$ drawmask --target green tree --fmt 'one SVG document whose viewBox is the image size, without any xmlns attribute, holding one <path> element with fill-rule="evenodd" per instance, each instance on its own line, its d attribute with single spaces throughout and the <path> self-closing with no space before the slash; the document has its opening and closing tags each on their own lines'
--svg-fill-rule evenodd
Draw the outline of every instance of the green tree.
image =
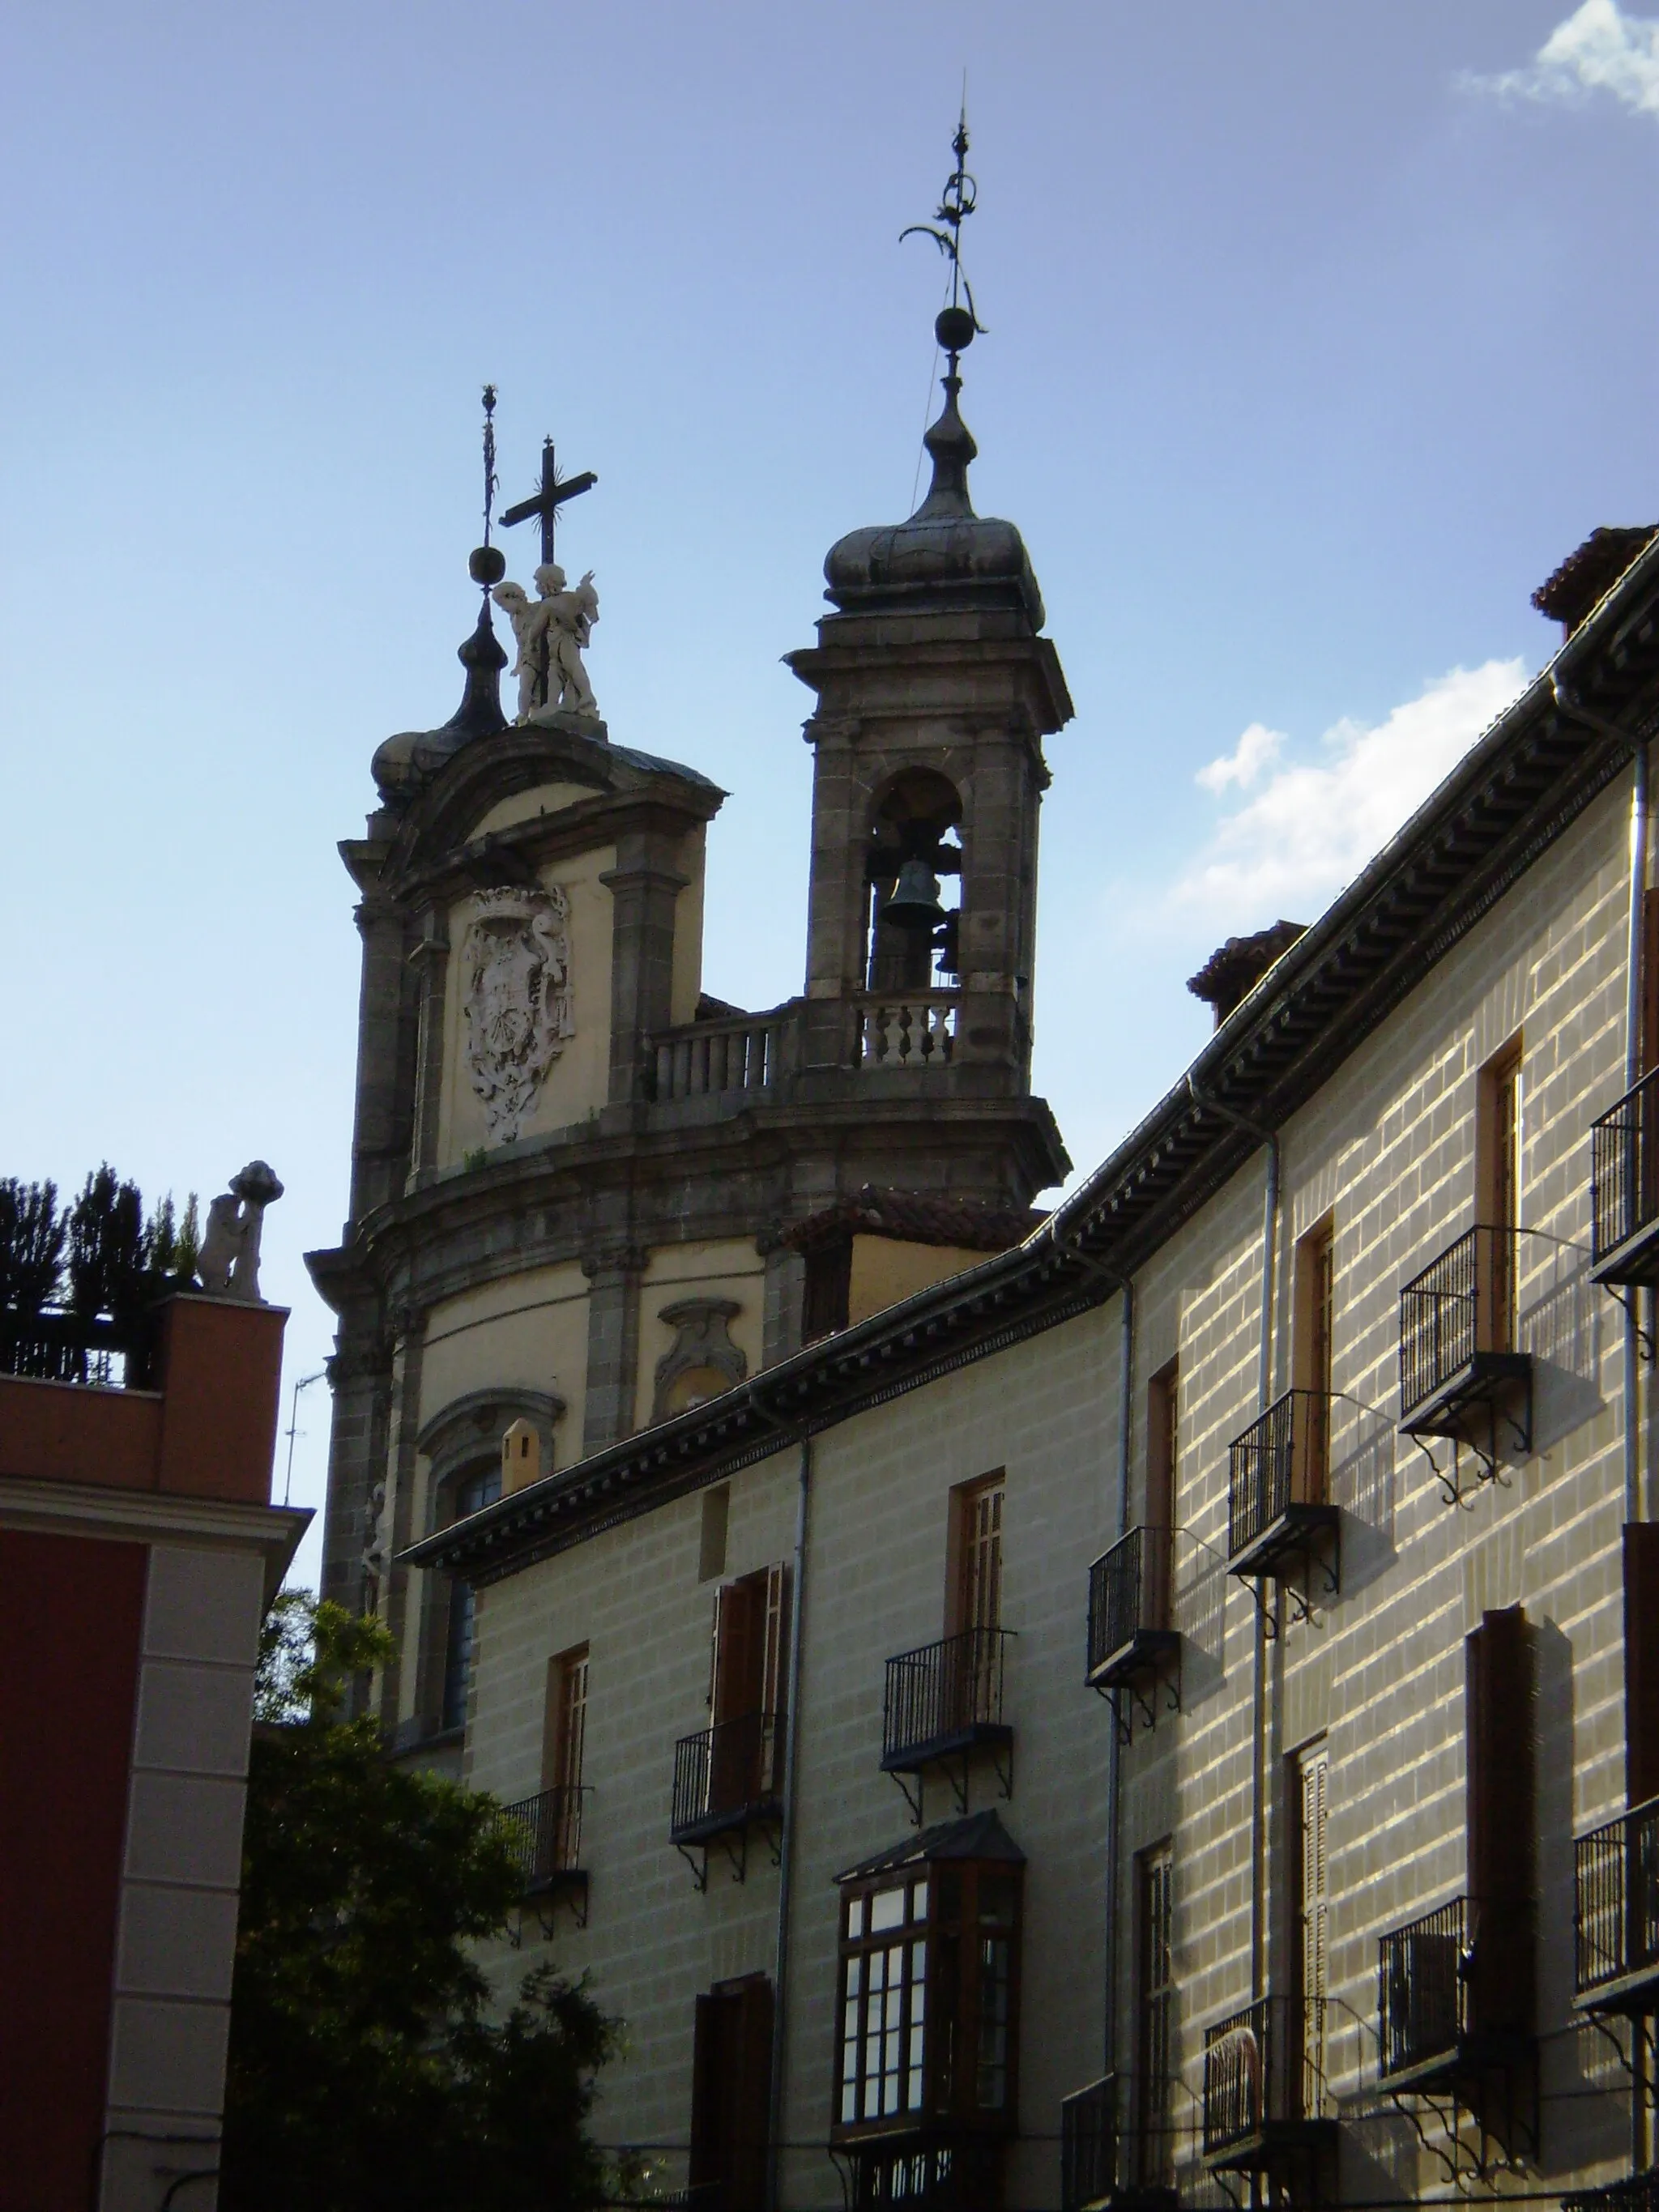
<svg viewBox="0 0 1659 2212">
<path fill-rule="evenodd" d="M 343 1720 L 343 1687 L 352 1674 L 392 1656 L 385 1628 L 298 1591 L 278 1597 L 261 1638 L 245 1834 L 243 1887 L 232 2011 L 221 2202 L 232 2212 L 580 2212 L 615 2200 L 605 2161 L 586 2131 L 597 2070 L 616 2047 L 617 2029 L 585 1990 L 544 1967 L 528 1975 L 504 2018 L 491 2017 L 488 1986 L 467 1947 L 508 1929 L 522 1885 L 495 1800 L 386 1762 L 373 1722 Z"/>
</svg>

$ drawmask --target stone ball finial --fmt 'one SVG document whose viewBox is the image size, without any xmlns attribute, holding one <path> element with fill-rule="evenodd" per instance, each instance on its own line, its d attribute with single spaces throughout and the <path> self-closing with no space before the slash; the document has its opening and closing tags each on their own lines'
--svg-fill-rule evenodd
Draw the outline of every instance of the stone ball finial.
<svg viewBox="0 0 1659 2212">
<path fill-rule="evenodd" d="M 469 574 L 473 581 L 487 588 L 499 583 L 504 576 L 506 566 L 504 554 L 495 546 L 482 546 L 473 550 L 469 557 Z"/>
<path fill-rule="evenodd" d="M 942 350 L 954 354 L 965 350 L 971 343 L 976 328 L 974 318 L 969 310 L 959 306 L 947 306 L 937 316 L 935 325 L 936 339 Z"/>
</svg>

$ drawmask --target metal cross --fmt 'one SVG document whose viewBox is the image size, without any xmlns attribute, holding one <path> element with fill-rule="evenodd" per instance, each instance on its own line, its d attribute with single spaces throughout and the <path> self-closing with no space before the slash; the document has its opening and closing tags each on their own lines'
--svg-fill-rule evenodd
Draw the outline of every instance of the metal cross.
<svg viewBox="0 0 1659 2212">
<path fill-rule="evenodd" d="M 541 562 L 544 566 L 553 562 L 556 520 L 559 506 L 591 489 L 598 481 L 596 474 L 589 471 L 567 479 L 560 479 L 556 472 L 553 442 L 550 437 L 543 441 L 541 487 L 534 495 L 504 511 L 500 520 L 503 527 L 510 527 L 533 517 L 539 517 L 541 527 Z"/>
</svg>

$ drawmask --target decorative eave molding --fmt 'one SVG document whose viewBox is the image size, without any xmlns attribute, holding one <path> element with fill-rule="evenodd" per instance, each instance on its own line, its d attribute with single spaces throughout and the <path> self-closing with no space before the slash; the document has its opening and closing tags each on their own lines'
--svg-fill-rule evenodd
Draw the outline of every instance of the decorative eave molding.
<svg viewBox="0 0 1659 2212">
<path fill-rule="evenodd" d="M 1569 719 L 1555 704 L 1553 681 L 1576 688 L 1598 715 L 1648 737 L 1659 714 L 1659 540 L 1656 538 L 1541 672 L 1382 851 L 1215 1032 L 1176 1087 L 1025 1243 L 799 1353 L 723 1396 L 502 1500 L 405 1552 L 403 1559 L 487 1584 L 775 1453 L 793 1442 L 1097 1306 L 1231 1178 L 1258 1141 L 1217 1110 L 1223 1106 L 1261 1125 L 1281 1126 L 1576 820 L 1629 759 L 1627 749 Z"/>
</svg>

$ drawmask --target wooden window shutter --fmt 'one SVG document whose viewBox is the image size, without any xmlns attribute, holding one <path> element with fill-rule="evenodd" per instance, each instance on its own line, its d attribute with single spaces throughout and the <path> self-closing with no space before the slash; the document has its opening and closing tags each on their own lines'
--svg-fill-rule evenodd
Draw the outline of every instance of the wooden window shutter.
<svg viewBox="0 0 1659 2212">
<path fill-rule="evenodd" d="M 1659 890 L 1649 889 L 1644 893 L 1643 906 L 1641 1062 L 1644 1073 L 1650 1071 L 1659 1063 Z"/>
<path fill-rule="evenodd" d="M 1626 1524 L 1623 1532 L 1625 1626 L 1625 1674 L 1627 1802 L 1633 1806 L 1659 1796 L 1659 1523 Z"/>
<path fill-rule="evenodd" d="M 722 1586 L 715 1594 L 714 1643 L 711 1701 L 713 1722 L 717 1725 L 757 1711 L 761 1655 L 757 1620 L 757 1592 L 751 1577 Z"/>
<path fill-rule="evenodd" d="M 719 2189 L 721 2212 L 763 2212 L 769 2120 L 773 1991 L 767 1976 L 755 1974 L 696 1997 L 689 2183 L 692 2188 Z"/>
<path fill-rule="evenodd" d="M 1532 2025 L 1535 1719 L 1529 1633 L 1523 1610 L 1518 1606 L 1484 1613 L 1481 1626 L 1467 1638 L 1468 1876 L 1474 1950 L 1473 1991 L 1479 2029 L 1528 2031 Z"/>
</svg>

